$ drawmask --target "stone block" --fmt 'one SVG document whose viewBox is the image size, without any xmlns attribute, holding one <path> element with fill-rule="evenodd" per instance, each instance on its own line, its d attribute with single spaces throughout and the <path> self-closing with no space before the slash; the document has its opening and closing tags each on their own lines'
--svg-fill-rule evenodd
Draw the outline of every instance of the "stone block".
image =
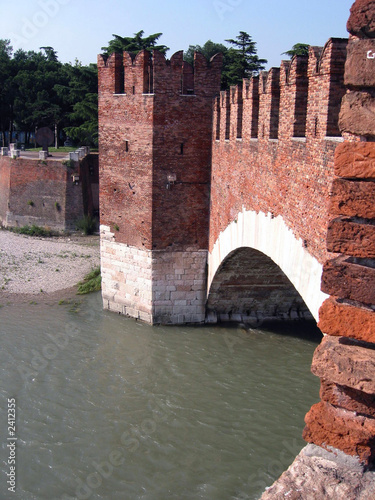
<svg viewBox="0 0 375 500">
<path fill-rule="evenodd" d="M 273 485 L 264 492 L 260 500 L 367 500 L 375 498 L 375 491 L 374 472 L 365 470 L 355 457 L 350 457 L 339 450 L 332 448 L 325 450 L 318 446 L 309 444 L 301 451 L 292 464 Z"/>
<path fill-rule="evenodd" d="M 374 93 L 369 91 L 364 92 L 354 91 L 346 94 L 342 100 L 339 118 L 339 127 L 342 132 L 346 132 L 361 136 L 375 136 L 375 102 Z"/>
<path fill-rule="evenodd" d="M 364 265 L 368 262 L 364 259 L 348 258 L 339 257 L 328 261 L 323 267 L 323 271 L 321 285 L 321 290 L 325 293 L 343 299 L 348 299 L 368 304 L 375 304 L 375 269 L 369 265 Z M 368 263 L 373 265 L 372 261 Z"/>
<path fill-rule="evenodd" d="M 346 409 L 367 417 L 375 418 L 375 395 L 366 393 L 330 382 L 322 380 L 321 383 L 320 396 L 322 400 L 334 406 Z"/>
<path fill-rule="evenodd" d="M 187 300 L 175 300 L 173 303 L 173 305 L 177 307 L 182 306 L 187 306 Z"/>
<path fill-rule="evenodd" d="M 375 394 L 375 350 L 363 347 L 363 344 L 357 344 L 353 341 L 351 342 L 347 339 L 342 337 L 338 338 L 336 337 L 326 336 L 317 348 L 314 353 L 311 370 L 313 374 L 327 381 L 331 382 L 370 394 Z"/>
<path fill-rule="evenodd" d="M 331 252 L 344 254 L 349 256 L 365 258 L 375 258 L 375 224 L 359 222 L 356 219 L 352 220 L 349 218 L 337 218 L 329 223 L 327 234 L 327 250 Z"/>
<path fill-rule="evenodd" d="M 375 179 L 375 142 L 343 142 L 337 146 L 335 151 L 334 168 L 335 176 L 346 178 L 371 179 Z M 375 77 L 375 59 L 374 61 L 374 79 Z"/>
<path fill-rule="evenodd" d="M 355 35 L 361 38 L 363 37 L 368 38 L 375 38 L 375 0 L 356 0 L 352 6 L 350 10 L 350 16 L 347 23 L 347 30 L 353 35 Z"/>
<path fill-rule="evenodd" d="M 345 216 L 366 218 L 370 219 L 375 218 L 375 182 L 353 181 L 342 179 L 335 179 L 332 184 L 329 208 L 330 214 L 334 216 Z"/>
<path fill-rule="evenodd" d="M 348 44 L 347 51 L 347 57 L 345 65 L 345 76 L 344 81 L 346 86 L 359 87 L 375 87 L 375 39 L 351 39 Z"/>
<path fill-rule="evenodd" d="M 358 456 L 360 461 L 364 464 L 369 465 L 373 463 L 375 456 L 375 449 L 373 445 L 375 433 L 375 419 L 359 416 L 352 412 L 342 409 L 334 407 L 328 403 L 324 402 L 320 402 L 312 407 L 305 417 L 306 426 L 303 432 L 303 437 L 307 442 L 315 444 L 325 449 L 332 447 L 337 448 L 349 455 L 354 456 Z"/>
<path fill-rule="evenodd" d="M 352 305 L 340 303 L 331 297 L 324 302 L 319 311 L 319 321 L 318 326 L 323 333 L 334 336 L 343 336 L 367 342 L 375 343 L 375 311 L 361 307 L 355 307 Z"/>
<path fill-rule="evenodd" d="M 79 161 L 80 157 L 78 152 L 77 151 L 75 152 L 69 152 L 69 160 L 74 161 Z"/>
</svg>

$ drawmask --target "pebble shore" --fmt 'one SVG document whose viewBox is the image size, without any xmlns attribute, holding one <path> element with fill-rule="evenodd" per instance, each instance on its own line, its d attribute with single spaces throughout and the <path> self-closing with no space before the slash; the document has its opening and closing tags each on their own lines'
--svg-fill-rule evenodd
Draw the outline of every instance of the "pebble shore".
<svg viewBox="0 0 375 500">
<path fill-rule="evenodd" d="M 78 235 L 59 237 L 46 238 L 25 236 L 5 230 L 0 230 L 0 303 L 6 300 L 10 302 L 17 302 L 21 299 L 28 300 L 64 297 L 67 293 L 74 294 L 76 285 L 94 268 L 98 267 L 100 263 L 99 236 L 91 236 L 87 237 Z"/>
</svg>

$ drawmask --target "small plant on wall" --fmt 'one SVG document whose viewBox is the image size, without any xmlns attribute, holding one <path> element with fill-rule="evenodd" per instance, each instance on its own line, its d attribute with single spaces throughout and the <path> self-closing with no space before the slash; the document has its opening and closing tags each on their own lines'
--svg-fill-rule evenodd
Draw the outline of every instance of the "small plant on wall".
<svg viewBox="0 0 375 500">
<path fill-rule="evenodd" d="M 113 226 L 114 230 L 118 232 L 120 229 L 118 225 L 119 224 L 114 224 Z"/>
<path fill-rule="evenodd" d="M 55 205 L 55 209 L 59 212 L 61 212 L 61 206 L 56 200 Z"/>
<path fill-rule="evenodd" d="M 92 235 L 96 231 L 97 225 L 97 220 L 91 216 L 86 214 L 83 218 L 78 221 L 77 220 L 76 226 L 77 230 L 81 230 L 85 235 Z"/>
<path fill-rule="evenodd" d="M 30 199 L 27 203 L 29 206 L 34 207 L 35 205 L 33 201 L 31 200 Z"/>
</svg>

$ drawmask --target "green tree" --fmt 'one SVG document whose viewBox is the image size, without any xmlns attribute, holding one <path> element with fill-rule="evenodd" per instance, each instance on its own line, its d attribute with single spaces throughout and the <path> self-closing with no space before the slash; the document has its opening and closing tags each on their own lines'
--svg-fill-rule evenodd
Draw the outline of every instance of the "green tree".
<svg viewBox="0 0 375 500">
<path fill-rule="evenodd" d="M 308 56 L 309 50 L 309 45 L 307 44 L 302 43 L 298 43 L 294 45 L 293 45 L 292 49 L 282 53 L 282 55 L 287 55 L 291 58 L 296 55 L 301 56 Z"/>
<path fill-rule="evenodd" d="M 265 59 L 260 59 L 257 55 L 256 44 L 247 33 L 241 31 L 234 41 L 234 39 L 225 40 L 233 46 L 229 48 L 221 43 L 215 43 L 209 40 L 202 46 L 198 45 L 190 45 L 188 50 L 184 53 L 184 59 L 191 64 L 193 64 L 195 51 L 201 52 L 208 60 L 214 55 L 220 51 L 223 55 L 223 61 L 221 87 L 223 90 L 228 89 L 230 85 L 234 85 L 242 83 L 243 78 L 248 78 L 259 73 L 267 62 Z"/>
<path fill-rule="evenodd" d="M 86 145 L 98 145 L 98 93 L 87 93 L 83 99 L 74 104 L 72 113 L 69 116 L 69 120 L 76 124 L 64 128 L 64 132 L 74 141 Z"/>
<path fill-rule="evenodd" d="M 241 30 L 235 39 L 229 39 L 225 40 L 233 47 L 229 48 L 227 56 L 228 60 L 227 68 L 224 69 L 226 79 L 229 85 L 234 85 L 242 82 L 243 78 L 249 78 L 252 76 L 256 76 L 260 71 L 265 69 L 266 59 L 260 59 L 257 54 L 256 43 L 249 34 Z"/>
<path fill-rule="evenodd" d="M 5 136 L 4 132 L 10 130 L 12 121 L 13 111 L 11 95 L 12 95 L 12 88 L 11 81 L 12 71 L 11 58 L 13 50 L 10 44 L 10 40 L 0 39 L 0 144 L 1 146 L 5 145 Z"/>
<path fill-rule="evenodd" d="M 104 55 L 110 55 L 115 52 L 121 54 L 125 51 L 136 53 L 140 51 L 145 49 L 150 51 L 157 50 L 165 54 L 169 49 L 169 47 L 162 45 L 157 45 L 158 40 L 162 35 L 162 33 L 158 33 L 151 35 L 147 37 L 143 37 L 145 31 L 141 30 L 132 37 L 122 37 L 118 35 L 113 34 L 114 39 L 110 40 L 107 47 L 102 47 L 103 52 L 104 50 Z"/>
<path fill-rule="evenodd" d="M 38 127 L 47 126 L 57 131 L 64 114 L 63 106 L 54 89 L 55 84 L 61 79 L 61 71 L 62 65 L 57 59 L 55 51 L 51 47 L 47 47 L 38 52 L 31 51 L 27 52 L 20 50 L 16 52 L 13 61 L 15 67 L 16 73 L 13 79 L 13 84 L 15 89 L 14 102 L 14 124 L 17 130 L 21 130 L 29 133 L 34 131 Z"/>
<path fill-rule="evenodd" d="M 62 126 L 65 133 L 76 143 L 94 146 L 98 145 L 98 120 L 97 67 L 94 63 L 84 67 L 77 59 L 74 66 L 70 64 L 65 64 L 63 70 L 65 75 L 58 84 L 55 85 L 54 89 L 64 104 L 64 119 Z"/>
<path fill-rule="evenodd" d="M 224 55 L 228 52 L 228 48 L 224 45 L 220 43 L 215 43 L 209 40 L 202 46 L 198 45 L 190 45 L 188 49 L 184 54 L 184 60 L 193 65 L 194 61 L 194 52 L 200 52 L 205 56 L 208 61 L 216 54 L 220 52 Z"/>
<path fill-rule="evenodd" d="M 51 47 L 42 47 L 40 52 L 19 50 L 13 55 L 8 41 L 1 41 L 0 46 L 0 118 L 1 132 L 14 130 L 26 132 L 28 136 L 38 127 L 47 126 L 55 130 L 56 144 L 58 147 L 58 139 L 62 130 L 69 129 L 77 142 L 95 146 L 97 142 L 97 68 L 94 64 L 84 66 L 76 60 L 75 65 L 69 64 L 62 64 L 58 59 L 56 51 Z M 0 139 L 5 136 L 2 132 Z"/>
</svg>

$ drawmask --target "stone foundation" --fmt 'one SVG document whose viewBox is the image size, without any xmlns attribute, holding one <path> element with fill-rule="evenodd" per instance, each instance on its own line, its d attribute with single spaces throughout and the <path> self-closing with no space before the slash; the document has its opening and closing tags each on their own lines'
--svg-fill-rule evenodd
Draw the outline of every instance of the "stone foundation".
<svg viewBox="0 0 375 500">
<path fill-rule="evenodd" d="M 115 235 L 108 226 L 101 226 L 101 245 L 102 291 L 104 308 L 134 318 L 153 324 L 173 324 L 200 323 L 205 321 L 206 277 L 207 251 L 188 251 L 182 252 L 142 250 L 125 244 L 116 242 Z"/>
</svg>

